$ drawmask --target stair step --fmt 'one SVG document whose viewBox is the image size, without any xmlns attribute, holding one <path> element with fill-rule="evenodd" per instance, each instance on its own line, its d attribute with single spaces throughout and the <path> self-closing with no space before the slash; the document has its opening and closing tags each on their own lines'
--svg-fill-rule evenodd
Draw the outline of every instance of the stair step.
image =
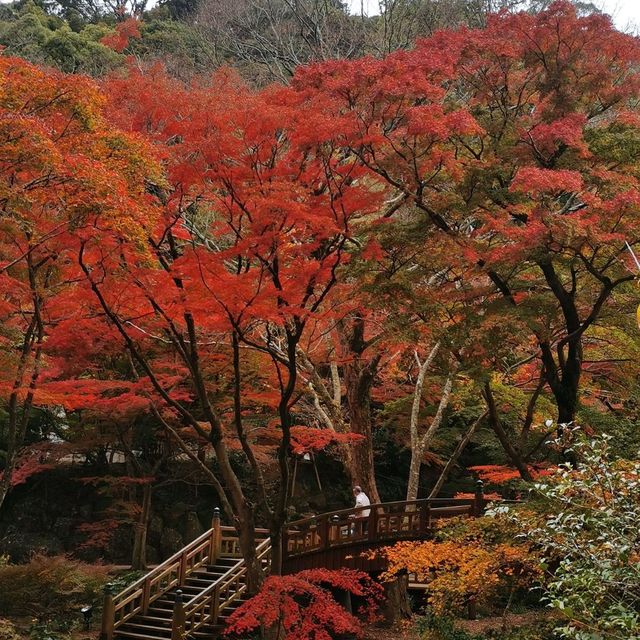
<svg viewBox="0 0 640 640">
<path fill-rule="evenodd" d="M 135 632 L 131 632 L 120 629 L 119 628 L 115 634 L 117 636 L 115 637 L 132 638 L 135 640 L 166 640 L 166 636 L 157 636 L 149 634 L 143 634 Z"/>
<path fill-rule="evenodd" d="M 204 578 L 195 578 L 191 576 L 186 580 L 186 585 L 202 586 L 206 587 L 212 584 L 217 580 L 214 578 L 210 579 Z"/>
<path fill-rule="evenodd" d="M 119 632 L 123 631 L 137 633 L 149 633 L 156 637 L 162 637 L 167 635 L 171 635 L 171 625 L 161 627 L 145 624 L 141 622 L 128 622 L 120 628 Z M 138 618 L 134 618 L 135 621 Z"/>
<path fill-rule="evenodd" d="M 172 610 L 175 602 L 173 597 L 169 599 L 163 597 L 158 599 L 154 601 L 152 606 L 155 608 L 165 610 Z"/>
<path fill-rule="evenodd" d="M 150 614 L 154 617 L 165 619 L 170 618 L 172 614 L 173 606 L 171 609 L 167 608 L 156 607 L 155 603 L 150 606 L 148 610 L 148 614 Z"/>
<path fill-rule="evenodd" d="M 158 617 L 151 615 L 143 615 L 139 614 L 132 619 L 132 621 L 140 621 L 151 626 L 154 626 L 164 628 L 165 625 L 169 627 L 171 626 L 171 616 L 165 617 Z M 148 612 L 151 613 L 151 608 Z"/>
<path fill-rule="evenodd" d="M 180 587 L 180 589 L 183 593 L 184 597 L 188 596 L 192 596 L 202 592 L 205 587 L 194 585 L 189 585 L 187 584 Z"/>
<path fill-rule="evenodd" d="M 205 627 L 193 633 L 191 636 L 200 640 L 212 640 L 212 638 L 219 637 L 223 632 L 226 626 L 222 625 L 214 625 Z"/>
</svg>

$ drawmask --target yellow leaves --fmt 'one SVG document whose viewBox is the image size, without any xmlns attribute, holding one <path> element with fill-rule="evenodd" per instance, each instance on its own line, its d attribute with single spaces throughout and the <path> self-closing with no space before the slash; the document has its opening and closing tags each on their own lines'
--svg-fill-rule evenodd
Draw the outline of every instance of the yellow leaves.
<svg viewBox="0 0 640 640">
<path fill-rule="evenodd" d="M 400 572 L 406 572 L 415 576 L 416 581 L 428 583 L 428 602 L 436 614 L 444 614 L 460 608 L 470 601 L 481 602 L 489 600 L 497 591 L 508 583 L 523 586 L 536 576 L 536 572 L 531 565 L 526 548 L 503 544 L 484 546 L 476 542 L 472 543 L 426 541 L 422 542 L 404 542 L 388 548 L 384 552 L 388 561 L 388 568 L 382 576 L 383 580 L 390 580 Z"/>
</svg>

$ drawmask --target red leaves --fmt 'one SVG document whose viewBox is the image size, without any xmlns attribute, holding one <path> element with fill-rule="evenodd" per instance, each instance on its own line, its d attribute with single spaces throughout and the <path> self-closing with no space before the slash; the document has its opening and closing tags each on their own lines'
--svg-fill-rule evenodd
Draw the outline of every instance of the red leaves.
<svg viewBox="0 0 640 640">
<path fill-rule="evenodd" d="M 353 444 L 365 438 L 362 435 L 353 433 L 340 433 L 327 429 L 317 429 L 301 426 L 293 426 L 291 430 L 292 441 L 291 446 L 293 453 L 299 455 L 309 452 L 319 452 L 334 444 Z"/>
<path fill-rule="evenodd" d="M 448 113 L 444 111 L 442 105 L 431 104 L 411 108 L 407 110 L 409 124 L 406 131 L 411 135 L 425 135 L 435 140 L 444 140 L 453 135 L 477 135 L 483 133 L 482 129 L 468 111 L 461 109 Z"/>
<path fill-rule="evenodd" d="M 551 170 L 532 167 L 522 167 L 518 171 L 510 187 L 511 191 L 524 193 L 535 196 L 544 193 L 556 193 L 566 191 L 571 191 L 576 192 L 581 190 L 583 185 L 580 173 L 576 171 L 564 170 Z"/>
<path fill-rule="evenodd" d="M 11 488 L 26 483 L 32 476 L 54 468 L 57 462 L 66 455 L 70 453 L 69 448 L 62 445 L 55 445 L 48 442 L 36 444 L 24 448 L 20 453 L 11 474 L 10 482 Z"/>
<path fill-rule="evenodd" d="M 514 468 L 502 465 L 480 465 L 478 466 L 470 467 L 469 470 L 475 472 L 483 481 L 497 485 L 504 484 L 511 481 L 520 479 L 520 473 Z M 529 472 L 534 479 L 546 475 L 550 475 L 552 471 L 544 466 L 535 464 L 528 467 Z"/>
<path fill-rule="evenodd" d="M 117 24 L 115 33 L 106 35 L 101 39 L 101 43 L 119 53 L 123 52 L 127 47 L 131 38 L 140 38 L 141 34 L 139 29 L 140 23 L 136 18 L 131 17 L 124 21 Z"/>
<path fill-rule="evenodd" d="M 525 141 L 530 140 L 536 151 L 543 154 L 547 157 L 551 157 L 553 153 L 557 152 L 559 146 L 564 145 L 575 148 L 585 153 L 587 149 L 583 139 L 583 130 L 588 121 L 586 115 L 579 113 L 570 113 L 549 123 L 541 122 L 534 125 L 523 138 Z"/>
<path fill-rule="evenodd" d="M 354 595 L 365 599 L 365 613 L 374 617 L 382 599 L 382 588 L 365 573 L 347 569 L 336 571 L 319 569 L 305 571 L 289 576 L 271 576 L 266 579 L 259 593 L 233 613 L 225 635 L 241 635 L 263 627 L 269 629 L 279 626 L 284 632 L 284 640 L 329 640 L 339 634 L 360 634 L 360 622 L 335 601 L 329 589 L 334 588 L 345 590 Z"/>
</svg>

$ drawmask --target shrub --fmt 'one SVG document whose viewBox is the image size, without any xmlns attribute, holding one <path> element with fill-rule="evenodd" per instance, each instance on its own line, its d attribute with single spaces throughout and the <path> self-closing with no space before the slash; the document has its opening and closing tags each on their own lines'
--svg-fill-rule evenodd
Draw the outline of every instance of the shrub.
<svg viewBox="0 0 640 640">
<path fill-rule="evenodd" d="M 4 563 L 0 564 L 0 615 L 11 616 L 29 615 L 38 617 L 56 615 L 72 610 L 76 611 L 83 604 L 96 602 L 100 598 L 102 590 L 108 579 L 108 568 L 104 566 L 85 564 L 63 556 L 48 557 L 43 555 L 37 555 L 27 564 L 14 564 Z"/>
<path fill-rule="evenodd" d="M 374 619 L 383 597 L 383 589 L 365 573 L 348 569 L 337 570 L 313 569 L 286 576 L 268 576 L 259 593 L 236 610 L 229 619 L 229 626 L 225 632 L 227 636 L 247 638 L 247 634 L 263 628 L 275 631 L 275 636 L 287 640 L 316 640 L 345 635 L 359 636 L 361 629 L 359 620 L 335 601 L 331 589 L 343 590 L 365 600 L 365 604 L 360 612 Z"/>
<path fill-rule="evenodd" d="M 21 640 L 20 636 L 12 622 L 4 618 L 0 618 L 0 640 Z"/>
<path fill-rule="evenodd" d="M 420 635 L 423 640 L 482 640 L 478 636 L 472 635 L 461 629 L 457 628 L 453 619 L 449 617 L 435 615 L 432 610 L 427 610 L 426 614 L 418 618 L 416 626 Z"/>
<path fill-rule="evenodd" d="M 563 637 L 578 640 L 596 639 L 611 640 L 640 638 L 640 539 L 637 532 L 640 519 L 640 462 L 616 459 L 611 450 L 611 439 L 606 436 L 590 440 L 581 435 L 573 446 L 577 467 L 563 466 L 553 476 L 535 486 L 540 500 L 538 508 L 516 509 L 510 513 L 531 546 L 542 550 L 547 574 L 546 598 L 550 606 L 565 618 L 566 623 L 556 631 Z M 495 510 L 509 511 L 507 507 L 499 506 Z"/>
</svg>

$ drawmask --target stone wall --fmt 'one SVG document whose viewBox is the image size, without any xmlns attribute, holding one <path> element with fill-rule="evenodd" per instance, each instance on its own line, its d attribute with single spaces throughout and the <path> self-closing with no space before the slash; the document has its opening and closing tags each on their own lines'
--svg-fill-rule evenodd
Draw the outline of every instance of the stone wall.
<svg viewBox="0 0 640 640">
<path fill-rule="evenodd" d="M 113 518 L 114 499 L 103 494 L 96 487 L 81 480 L 81 474 L 74 470 L 60 469 L 38 475 L 22 486 L 16 487 L 6 500 L 0 515 L 0 555 L 7 555 L 15 562 L 25 562 L 33 553 L 60 554 L 69 553 L 82 560 L 93 561 L 101 559 L 108 563 L 130 564 L 133 547 L 133 526 L 125 516 L 114 517 L 120 524 L 109 532 L 109 538 L 101 548 L 85 547 L 89 535 L 81 530 L 81 525 Z M 151 516 L 147 537 L 147 561 L 152 564 L 160 561 L 173 553 L 208 529 L 217 500 L 213 490 L 207 486 L 198 487 L 180 482 L 154 490 Z"/>
</svg>

